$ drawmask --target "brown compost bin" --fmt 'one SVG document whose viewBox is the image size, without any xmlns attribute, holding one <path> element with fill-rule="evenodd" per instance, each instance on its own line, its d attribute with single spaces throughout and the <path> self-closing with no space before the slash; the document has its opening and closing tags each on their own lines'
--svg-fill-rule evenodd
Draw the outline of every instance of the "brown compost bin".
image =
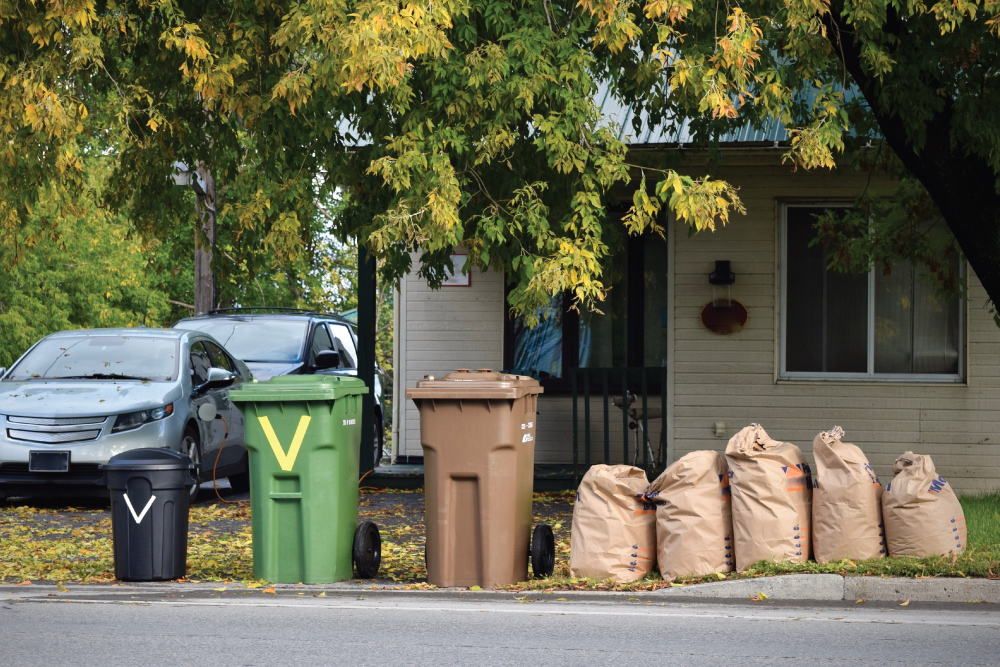
<svg viewBox="0 0 1000 667">
<path fill-rule="evenodd" d="M 428 582 L 440 587 L 507 585 L 526 580 L 532 517 L 534 446 L 537 397 L 543 390 L 537 381 L 529 377 L 493 372 L 485 369 L 475 372 L 460 368 L 440 379 L 428 376 L 405 394 L 415 402 L 420 414 L 420 429 L 424 460 L 426 519 L 426 555 Z M 537 527 L 534 541 L 540 542 Z"/>
</svg>

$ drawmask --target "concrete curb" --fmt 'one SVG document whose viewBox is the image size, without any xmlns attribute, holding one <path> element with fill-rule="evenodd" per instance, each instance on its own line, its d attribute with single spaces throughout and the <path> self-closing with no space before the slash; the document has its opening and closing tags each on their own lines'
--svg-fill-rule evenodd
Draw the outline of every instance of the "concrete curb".
<svg viewBox="0 0 1000 667">
<path fill-rule="evenodd" d="M 709 583 L 660 590 L 652 594 L 664 597 L 705 598 L 751 598 L 763 593 L 770 599 L 779 600 L 844 601 L 903 601 L 908 600 L 924 602 L 977 602 L 1000 603 L 1000 580 L 946 578 L 926 579 L 864 577 L 849 577 L 833 574 L 795 574 Z"/>
<path fill-rule="evenodd" d="M 354 581 L 314 585 L 277 584 L 269 587 L 281 595 L 297 594 L 383 597 L 398 596 L 477 601 L 522 599 L 527 594 L 532 600 L 557 599 L 584 601 L 745 600 L 765 595 L 768 600 L 787 602 L 891 601 L 936 602 L 962 603 L 967 602 L 1000 604 L 1000 580 L 944 578 L 925 579 L 861 577 L 846 577 L 834 574 L 795 574 L 673 587 L 652 591 L 521 591 L 471 591 L 467 589 L 447 588 L 424 590 L 408 590 L 400 586 Z M 238 601 L 249 595 L 261 595 L 264 588 L 247 588 L 240 584 L 156 582 L 88 585 L 67 585 L 61 590 L 50 584 L 34 584 L 30 586 L 0 585 L 0 599 L 12 601 L 50 599 L 56 597 L 88 598 L 105 600 L 130 597 L 199 596 Z"/>
</svg>

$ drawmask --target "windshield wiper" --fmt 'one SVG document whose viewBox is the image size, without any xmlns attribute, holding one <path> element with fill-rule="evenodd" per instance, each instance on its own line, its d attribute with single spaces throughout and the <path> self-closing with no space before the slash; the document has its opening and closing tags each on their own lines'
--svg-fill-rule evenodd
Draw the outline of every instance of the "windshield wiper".
<svg viewBox="0 0 1000 667">
<path fill-rule="evenodd" d="M 129 380 L 152 381 L 152 378 L 113 373 L 95 373 L 93 374 L 74 376 L 61 376 L 56 379 L 116 379 Z"/>
</svg>

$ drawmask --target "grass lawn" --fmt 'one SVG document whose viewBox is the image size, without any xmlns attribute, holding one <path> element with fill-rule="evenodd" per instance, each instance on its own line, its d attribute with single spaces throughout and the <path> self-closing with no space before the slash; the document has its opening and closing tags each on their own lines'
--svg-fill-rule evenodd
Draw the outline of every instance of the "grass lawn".
<svg viewBox="0 0 1000 667">
<path fill-rule="evenodd" d="M 621 585 L 569 577 L 569 552 L 574 492 L 534 494 L 534 519 L 553 526 L 556 542 L 556 569 L 553 577 L 523 583 L 513 589 L 537 589 L 646 590 L 715 580 L 801 572 L 924 577 L 942 576 L 998 578 L 1000 571 L 1000 494 L 961 498 L 969 530 L 969 544 L 963 555 L 920 559 L 902 557 L 820 564 L 812 562 L 794 565 L 758 563 L 746 572 L 666 582 L 655 573 L 633 584 Z M 55 501 L 15 502 L 0 503 L 0 581 L 7 583 L 38 582 L 89 583 L 114 582 L 110 517 L 105 500 L 72 506 Z M 240 582 L 253 585 L 249 503 L 208 502 L 197 503 L 190 511 L 187 581 Z M 379 583 L 399 583 L 415 588 L 427 588 L 423 554 L 425 525 L 422 493 L 391 491 L 362 492 L 359 519 L 374 520 L 380 527 L 383 543 L 383 562 Z"/>
</svg>

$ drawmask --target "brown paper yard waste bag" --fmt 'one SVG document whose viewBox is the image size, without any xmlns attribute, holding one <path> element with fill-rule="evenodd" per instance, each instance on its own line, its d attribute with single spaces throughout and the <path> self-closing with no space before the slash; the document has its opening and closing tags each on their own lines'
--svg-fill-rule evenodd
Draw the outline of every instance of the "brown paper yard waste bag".
<svg viewBox="0 0 1000 667">
<path fill-rule="evenodd" d="M 570 564 L 571 577 L 611 578 L 620 583 L 635 581 L 646 575 L 654 567 L 656 538 L 655 509 L 642 498 L 649 481 L 642 469 L 626 465 L 594 465 L 583 477 L 577 493 L 572 522 Z"/>
<path fill-rule="evenodd" d="M 811 549 L 811 471 L 798 446 L 771 439 L 759 424 L 751 424 L 732 437 L 725 450 L 729 467 L 737 570 L 744 571 L 753 563 L 761 560 L 795 562 L 807 562 Z"/>
<path fill-rule="evenodd" d="M 671 465 L 648 486 L 645 495 L 646 500 L 655 506 L 656 526 L 657 560 L 661 574 L 666 581 L 685 575 L 699 576 L 719 572 L 729 572 L 734 569 L 731 503 L 727 464 L 724 454 L 714 451 L 697 451 L 685 455 Z"/>
<path fill-rule="evenodd" d="M 961 552 L 967 544 L 967 531 L 963 509 L 954 492 L 946 480 L 937 474 L 931 457 L 906 452 L 896 459 L 893 468 L 894 478 L 887 486 L 882 498 L 885 530 L 889 555 L 923 557 Z"/>
<path fill-rule="evenodd" d="M 813 442 L 813 450 L 816 466 L 816 478 L 813 491 L 813 548 L 816 561 L 823 563 L 846 559 L 867 559 L 885 556 L 886 552 L 882 526 L 881 485 L 864 453 L 855 445 L 842 442 L 843 429 L 835 427 L 829 431 L 818 433 Z"/>
</svg>

